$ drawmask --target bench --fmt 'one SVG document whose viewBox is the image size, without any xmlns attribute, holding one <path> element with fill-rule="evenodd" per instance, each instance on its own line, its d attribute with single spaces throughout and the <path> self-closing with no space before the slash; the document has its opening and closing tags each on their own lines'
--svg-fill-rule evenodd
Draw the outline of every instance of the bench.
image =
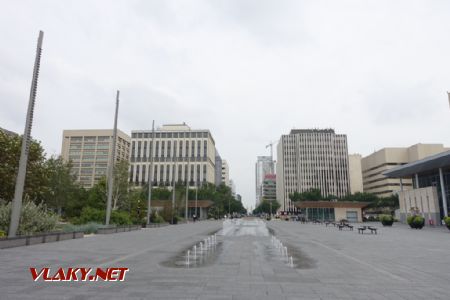
<svg viewBox="0 0 450 300">
<path fill-rule="evenodd" d="M 369 226 L 368 227 L 368 228 L 371 232 L 372 235 L 374 233 L 377 234 L 377 228 Z"/>
<path fill-rule="evenodd" d="M 347 224 L 337 224 L 339 230 L 343 230 L 341 229 L 346 228 L 350 229 L 350 231 L 353 231 L 354 226 Z"/>
<path fill-rule="evenodd" d="M 358 233 L 364 234 L 364 232 L 367 228 L 367 226 L 361 226 L 363 227 L 358 227 Z"/>
</svg>

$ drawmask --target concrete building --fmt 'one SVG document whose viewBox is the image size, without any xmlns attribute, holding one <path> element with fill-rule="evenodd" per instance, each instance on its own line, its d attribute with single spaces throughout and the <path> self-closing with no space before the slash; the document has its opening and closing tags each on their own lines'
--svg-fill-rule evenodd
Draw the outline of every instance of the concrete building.
<svg viewBox="0 0 450 300">
<path fill-rule="evenodd" d="M 231 188 L 231 186 L 229 176 L 229 166 L 226 160 L 222 159 L 221 177 L 221 183 L 223 183 L 227 186 Z"/>
<path fill-rule="evenodd" d="M 185 124 L 169 124 L 155 130 L 154 143 L 154 147 L 152 147 L 152 130 L 136 130 L 132 131 L 131 144 L 132 142 L 130 174 L 130 182 L 136 185 L 143 185 L 148 183 L 150 177 L 149 175 L 152 171 L 153 186 L 172 186 L 174 180 L 181 183 L 185 183 L 187 178 L 189 182 L 190 186 L 198 186 L 202 183 L 207 182 L 215 184 L 215 161 L 216 157 L 215 142 L 209 130 L 194 130 Z M 153 170 L 150 170 L 151 157 L 153 157 Z"/>
<path fill-rule="evenodd" d="M 270 201 L 276 200 L 276 175 L 274 174 L 266 174 L 263 181 L 262 188 L 262 199 Z"/>
<path fill-rule="evenodd" d="M 77 180 L 83 187 L 88 188 L 92 187 L 102 176 L 106 176 L 109 165 L 112 147 L 111 146 L 113 133 L 112 129 L 89 129 L 85 130 L 64 130 L 61 154 L 64 161 L 72 161 L 73 172 Z M 116 161 L 124 160 L 128 161 L 130 157 L 130 145 L 131 141 L 129 136 L 120 130 L 117 130 L 116 153 Z"/>
<path fill-rule="evenodd" d="M 442 144 L 418 144 L 408 147 L 400 147 L 384 148 L 369 155 L 363 158 L 361 162 L 363 181 L 363 188 L 364 192 L 375 194 L 380 197 L 388 197 L 392 195 L 392 193 L 400 190 L 400 180 L 397 178 L 387 178 L 383 173 L 402 165 L 422 159 L 428 156 L 443 152 L 450 149 L 444 147 Z M 412 188 L 412 180 L 404 178 L 403 183 L 403 188 L 404 190 Z"/>
<path fill-rule="evenodd" d="M 297 211 L 289 197 L 290 194 L 296 192 L 303 192 L 312 188 L 319 188 L 324 196 L 333 195 L 340 197 L 347 195 L 350 191 L 349 182 L 348 150 L 347 145 L 347 137 L 343 134 L 336 134 L 333 129 L 327 129 L 323 130 L 315 129 L 294 129 L 287 135 L 282 135 L 277 147 L 277 168 L 276 177 L 277 199 L 281 205 L 280 210 L 290 212 Z"/>
<path fill-rule="evenodd" d="M 255 188 L 256 196 L 255 207 L 257 207 L 260 203 L 262 199 L 263 195 L 263 183 L 265 176 L 265 175 L 274 173 L 274 166 L 273 161 L 271 156 L 258 156 L 257 161 L 255 165 Z"/>
<path fill-rule="evenodd" d="M 362 222 L 362 209 L 370 203 L 358 202 L 336 201 L 337 202 L 329 201 L 301 201 L 296 203 L 295 202 L 295 206 L 302 211 L 303 217 L 310 221 L 316 220 L 325 221 L 339 221 L 344 219 L 354 223 L 358 222 Z"/>
<path fill-rule="evenodd" d="M 349 171 L 350 189 L 350 193 L 353 194 L 359 192 L 363 192 L 363 186 L 362 171 L 361 162 L 362 156 L 359 154 L 352 154 L 350 155 L 349 156 Z"/>
<path fill-rule="evenodd" d="M 216 148 L 215 163 L 215 185 L 218 186 L 222 183 L 222 159 L 217 150 Z"/>
<path fill-rule="evenodd" d="M 450 181 L 450 151 L 445 151 L 404 165 L 398 166 L 383 173 L 390 179 L 397 179 L 400 183 L 399 199 L 400 211 L 400 221 L 405 222 L 407 217 L 414 214 L 421 214 L 426 220 L 426 225 L 432 225 L 441 224 L 441 220 L 445 217 L 449 215 Z M 412 189 L 406 190 L 404 184 L 405 181 L 412 182 Z"/>
</svg>

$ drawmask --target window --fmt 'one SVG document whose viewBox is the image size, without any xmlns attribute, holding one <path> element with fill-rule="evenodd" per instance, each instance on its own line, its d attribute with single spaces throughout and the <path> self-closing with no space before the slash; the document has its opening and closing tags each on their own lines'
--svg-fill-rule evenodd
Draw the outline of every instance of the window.
<svg viewBox="0 0 450 300">
<path fill-rule="evenodd" d="M 189 153 L 189 141 L 186 141 L 185 146 L 185 157 L 188 157 Z"/>
<path fill-rule="evenodd" d="M 164 165 L 161 165 L 160 168 L 160 175 L 159 180 L 160 184 L 162 184 L 164 180 Z"/>
<path fill-rule="evenodd" d="M 201 140 L 197 141 L 197 156 L 199 159 L 200 155 L 201 141 L 199 141 Z"/>
<path fill-rule="evenodd" d="M 156 141 L 155 153 L 155 157 L 159 157 L 159 141 Z"/>
<path fill-rule="evenodd" d="M 144 183 L 145 183 L 146 167 L 146 165 L 142 165 L 141 176 L 141 182 Z"/>
<path fill-rule="evenodd" d="M 194 157 L 195 145 L 195 141 L 191 141 L 191 157 Z"/>
<path fill-rule="evenodd" d="M 136 165 L 135 181 L 135 183 L 137 183 L 139 182 L 139 172 L 140 170 L 139 165 Z"/>
<path fill-rule="evenodd" d="M 147 148 L 147 141 L 144 141 L 143 150 L 143 158 L 146 158 Z"/>
<path fill-rule="evenodd" d="M 178 155 L 181 159 L 182 155 L 183 141 L 180 141 L 179 144 L 179 153 L 178 154 L 180 155 Z"/>
<path fill-rule="evenodd" d="M 138 141 L 138 145 L 137 156 L 139 159 L 141 155 L 141 146 L 142 142 L 140 141 Z"/>
<path fill-rule="evenodd" d="M 206 159 L 207 155 L 207 141 L 205 140 L 204 142 L 203 157 L 205 157 Z"/>
<path fill-rule="evenodd" d="M 206 182 L 207 173 L 207 169 L 206 165 L 203 165 L 203 182 Z"/>
<path fill-rule="evenodd" d="M 131 165 L 130 170 L 130 177 L 129 181 L 132 182 L 133 180 L 134 165 Z"/>
<path fill-rule="evenodd" d="M 167 157 L 171 157 L 171 141 L 167 141 Z"/>
<path fill-rule="evenodd" d="M 161 157 L 165 157 L 165 141 L 162 141 L 161 144 Z"/>
</svg>

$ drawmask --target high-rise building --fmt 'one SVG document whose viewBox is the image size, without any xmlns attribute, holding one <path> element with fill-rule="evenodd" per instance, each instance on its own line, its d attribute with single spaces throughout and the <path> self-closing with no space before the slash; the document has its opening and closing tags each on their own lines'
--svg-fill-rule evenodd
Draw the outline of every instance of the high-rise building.
<svg viewBox="0 0 450 300">
<path fill-rule="evenodd" d="M 152 130 L 133 130 L 131 139 L 132 143 L 130 175 L 130 181 L 136 185 L 148 184 L 150 171 L 152 172 L 153 186 L 171 186 L 174 180 L 180 183 L 184 183 L 188 180 L 190 186 L 197 186 L 206 182 L 215 184 L 215 161 L 216 157 L 215 142 L 209 130 L 197 130 L 191 129 L 187 124 L 169 124 L 157 129 L 154 133 L 154 147 L 152 147 Z M 153 170 L 150 170 L 151 157 L 153 157 Z"/>
<path fill-rule="evenodd" d="M 274 170 L 273 161 L 271 156 L 258 156 L 257 161 L 255 165 L 255 184 L 256 200 L 255 207 L 256 207 L 260 204 L 263 194 L 262 188 L 265 175 L 269 174 L 273 174 Z"/>
<path fill-rule="evenodd" d="M 111 146 L 113 134 L 113 129 L 107 129 L 103 130 L 97 129 L 88 129 L 84 130 L 64 130 L 61 155 L 64 161 L 72 161 L 72 170 L 77 180 L 83 187 L 88 188 L 92 187 L 102 176 L 106 176 L 109 165 L 112 147 Z M 130 136 L 117 129 L 116 152 L 115 150 L 116 161 L 124 160 L 128 161 L 130 156 Z"/>
<path fill-rule="evenodd" d="M 431 155 L 437 154 L 449 150 L 449 148 L 445 148 L 442 144 L 418 144 L 408 147 L 384 148 L 372 154 L 362 158 L 361 164 L 363 177 L 363 188 L 364 192 L 375 194 L 380 197 L 388 197 L 392 195 L 392 193 L 400 190 L 400 179 L 396 178 L 387 178 L 383 173 L 395 167 L 419 160 Z M 412 189 L 412 183 L 411 179 L 403 179 L 403 190 Z"/>
<path fill-rule="evenodd" d="M 277 168 L 276 177 L 277 199 L 281 205 L 280 210 L 292 212 L 296 210 L 288 195 L 296 192 L 303 192 L 312 188 L 320 189 L 324 196 L 333 195 L 339 197 L 346 196 L 349 192 L 349 177 L 348 156 L 347 137 L 343 134 L 336 134 L 333 129 L 327 129 L 323 130 L 315 129 L 294 129 L 287 135 L 282 135 L 277 147 Z"/>
<path fill-rule="evenodd" d="M 363 186 L 362 173 L 361 162 L 362 156 L 359 154 L 352 154 L 350 155 L 349 156 L 349 171 L 350 189 L 350 193 L 353 194 L 359 192 L 363 192 Z"/>
<path fill-rule="evenodd" d="M 222 159 L 217 150 L 216 148 L 215 163 L 215 185 L 218 186 L 222 183 Z"/>
<path fill-rule="evenodd" d="M 266 174 L 263 181 L 262 188 L 262 199 L 272 201 L 272 200 L 276 200 L 276 175 L 274 174 Z"/>
<path fill-rule="evenodd" d="M 229 168 L 228 164 L 226 160 L 222 159 L 222 163 L 221 178 L 221 183 L 223 183 L 227 186 L 231 188 L 229 176 Z"/>
</svg>

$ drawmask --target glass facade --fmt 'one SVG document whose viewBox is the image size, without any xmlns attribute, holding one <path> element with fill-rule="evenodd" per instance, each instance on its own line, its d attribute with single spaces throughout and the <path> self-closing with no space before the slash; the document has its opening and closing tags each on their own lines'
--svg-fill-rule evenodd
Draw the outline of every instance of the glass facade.
<svg viewBox="0 0 450 300">
<path fill-rule="evenodd" d="M 415 178 L 412 178 L 414 188 L 421 188 L 432 186 L 436 186 L 437 188 L 439 202 L 441 219 L 444 216 L 441 187 L 440 180 L 439 172 L 437 169 L 436 172 L 428 173 L 418 174 L 418 180 L 419 186 L 417 187 Z M 450 190 L 450 168 L 443 168 L 444 189 L 447 200 L 447 208 L 449 208 Z"/>
<path fill-rule="evenodd" d="M 334 208 L 306 208 L 304 213 L 305 217 L 309 220 L 334 221 L 335 217 Z"/>
</svg>

